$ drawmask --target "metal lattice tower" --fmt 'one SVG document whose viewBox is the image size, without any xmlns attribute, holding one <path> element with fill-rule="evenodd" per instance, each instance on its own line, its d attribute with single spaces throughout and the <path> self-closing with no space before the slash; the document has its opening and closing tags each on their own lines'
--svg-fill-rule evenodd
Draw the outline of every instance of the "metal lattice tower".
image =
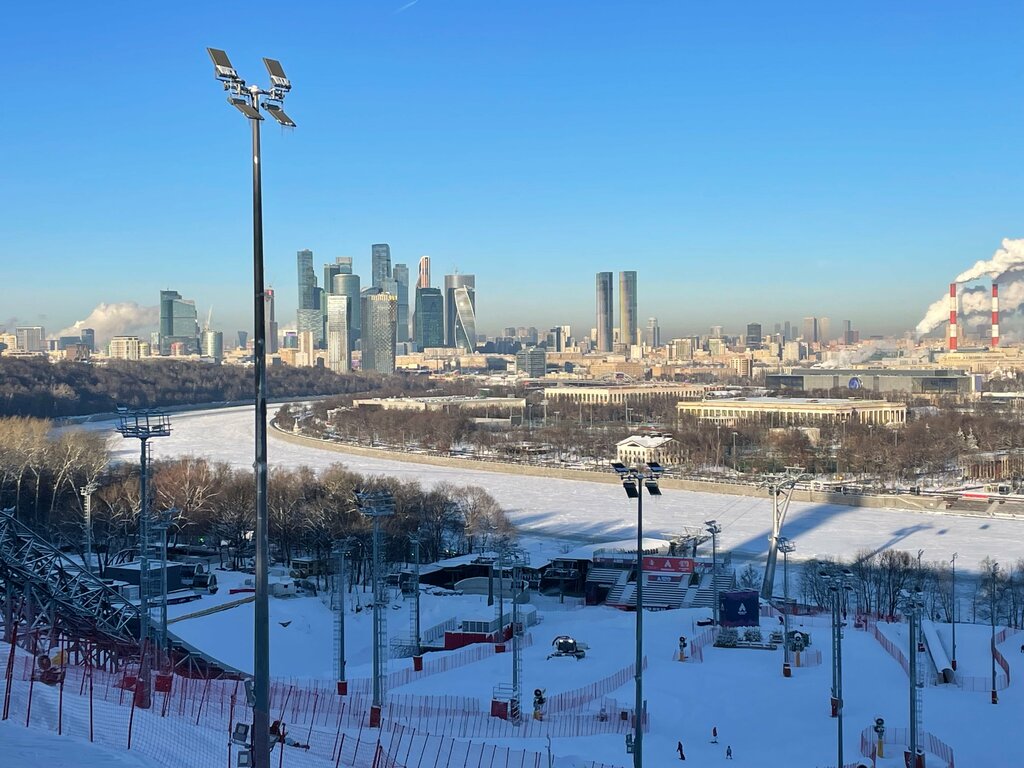
<svg viewBox="0 0 1024 768">
<path fill-rule="evenodd" d="M 775 574 L 778 555 L 778 542 L 796 483 L 812 478 L 800 467 L 785 467 L 785 473 L 766 475 L 758 487 L 768 489 L 772 502 L 771 533 L 769 539 L 769 548 L 761 594 L 764 599 L 770 600 L 773 595 Z"/>
<path fill-rule="evenodd" d="M 386 613 L 383 607 L 387 601 L 386 586 L 383 576 L 383 555 L 380 544 L 380 519 L 395 514 L 395 504 L 393 496 L 388 490 L 357 492 L 356 495 L 361 512 L 371 519 L 373 524 L 372 580 L 373 584 L 373 691 L 372 706 L 376 709 L 378 721 L 374 723 L 374 716 L 371 712 L 371 725 L 379 725 L 379 715 L 385 694 L 387 670 L 388 650 Z"/>
<path fill-rule="evenodd" d="M 347 556 L 350 550 L 351 543 L 348 539 L 336 543 L 334 548 L 335 570 L 331 595 L 331 605 L 334 621 L 334 636 L 336 679 L 341 693 L 346 681 L 345 639 L 345 600 Z"/>
<path fill-rule="evenodd" d="M 523 570 L 529 563 L 528 553 L 517 547 L 506 547 L 499 550 L 497 562 L 503 579 L 506 568 L 511 572 L 511 598 L 512 604 L 511 633 L 511 683 L 497 685 L 494 690 L 494 699 L 509 701 L 508 720 L 517 725 L 522 722 L 522 640 L 525 629 L 520 617 L 519 609 L 523 580 Z M 499 612 L 499 631 L 504 631 L 504 617 Z"/>
<path fill-rule="evenodd" d="M 919 658 L 923 644 L 920 638 L 920 625 L 924 604 L 924 597 L 919 587 L 903 594 L 901 607 L 908 617 L 909 664 L 910 708 L 910 720 L 909 749 L 916 766 L 922 722 L 925 661 Z"/>
</svg>

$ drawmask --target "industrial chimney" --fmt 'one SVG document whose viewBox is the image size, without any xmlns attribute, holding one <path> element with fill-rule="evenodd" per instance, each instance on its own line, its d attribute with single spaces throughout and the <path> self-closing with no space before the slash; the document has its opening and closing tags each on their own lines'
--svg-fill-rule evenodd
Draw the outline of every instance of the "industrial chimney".
<svg viewBox="0 0 1024 768">
<path fill-rule="evenodd" d="M 993 282 L 992 287 L 992 298 L 991 315 L 992 329 L 991 344 L 992 348 L 998 347 L 999 341 L 999 313 L 998 284 Z"/>
<path fill-rule="evenodd" d="M 954 281 L 950 286 L 949 319 L 948 342 L 948 348 L 950 352 L 956 352 L 958 344 L 957 325 L 957 285 Z"/>
</svg>

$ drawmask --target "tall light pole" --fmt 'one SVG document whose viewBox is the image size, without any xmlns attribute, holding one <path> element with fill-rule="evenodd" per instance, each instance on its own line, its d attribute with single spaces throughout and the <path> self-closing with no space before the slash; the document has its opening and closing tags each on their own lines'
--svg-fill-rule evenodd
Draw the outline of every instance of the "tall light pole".
<svg viewBox="0 0 1024 768">
<path fill-rule="evenodd" d="M 734 471 L 738 471 L 737 466 L 737 456 L 736 439 L 738 435 L 737 431 L 732 431 L 732 462 Z"/>
<path fill-rule="evenodd" d="M 346 557 L 351 547 L 351 539 L 344 539 L 335 543 L 334 550 L 336 561 L 336 574 L 334 582 L 333 607 L 335 614 L 335 626 L 337 695 L 347 695 L 347 689 L 345 646 L 345 596 L 346 582 L 345 577 Z"/>
<path fill-rule="evenodd" d="M 92 496 L 98 488 L 98 485 L 91 481 L 79 489 L 82 496 L 85 519 L 86 549 L 85 556 L 85 567 L 88 572 L 92 574 L 92 525 L 91 514 Z"/>
<path fill-rule="evenodd" d="M 999 564 L 998 562 L 993 562 L 991 567 L 990 576 L 991 580 L 990 593 L 991 649 L 991 704 L 998 704 L 998 695 L 996 685 L 996 645 L 995 641 L 996 629 L 996 614 L 997 602 L 996 598 Z"/>
<path fill-rule="evenodd" d="M 919 665 L 918 667 L 919 641 L 918 634 L 920 618 L 924 605 L 924 597 L 919 585 L 911 591 L 903 593 L 901 606 L 908 616 L 909 672 L 909 757 L 906 762 L 912 768 L 923 768 L 923 753 L 919 746 L 921 713 L 920 698 L 923 693 L 923 680 L 918 679 Z"/>
<path fill-rule="evenodd" d="M 215 68 L 215 75 L 228 93 L 228 103 L 238 109 L 251 123 L 252 143 L 254 340 L 255 418 L 255 450 L 254 465 L 256 485 L 254 643 L 253 752 L 250 757 L 254 768 L 268 768 L 270 760 L 269 726 L 269 620 L 268 577 L 269 555 L 267 497 L 267 431 L 265 286 L 264 282 L 260 136 L 261 108 L 284 127 L 296 127 L 283 109 L 283 101 L 291 86 L 278 60 L 263 58 L 272 84 L 268 91 L 255 85 L 246 87 L 245 81 L 240 78 L 223 50 L 207 48 Z"/>
<path fill-rule="evenodd" d="M 383 564 L 380 543 L 380 519 L 395 514 L 395 502 L 392 494 L 386 490 L 360 491 L 356 493 L 360 511 L 372 520 L 373 528 L 373 554 L 372 571 L 373 593 L 373 648 L 372 703 L 369 723 L 371 727 L 379 727 L 386 680 L 387 654 L 387 639 L 386 616 L 383 605 L 386 595 L 385 583 L 381 572 Z"/>
<path fill-rule="evenodd" d="M 665 471 L 660 464 L 652 461 L 647 463 L 646 470 L 638 468 L 628 468 L 620 462 L 615 461 L 611 466 L 621 479 L 627 497 L 637 499 L 637 540 L 636 563 L 637 578 L 636 595 L 635 666 L 635 701 L 634 730 L 631 743 L 627 735 L 627 751 L 632 750 L 634 768 L 643 768 L 642 752 L 644 707 L 642 691 L 643 653 L 643 533 L 642 500 L 644 487 L 652 497 L 662 495 L 657 481 Z"/>
<path fill-rule="evenodd" d="M 713 610 L 713 618 L 714 626 L 719 626 L 719 594 L 717 572 L 717 537 L 722 531 L 721 525 L 715 520 L 709 520 L 705 522 L 705 528 L 712 538 L 713 554 L 713 559 L 712 574 L 714 599 Z"/>
<path fill-rule="evenodd" d="M 784 664 L 783 669 L 784 675 L 790 663 L 789 628 L 789 615 L 790 611 L 789 594 L 788 565 L 788 554 L 792 553 L 795 549 L 795 543 L 786 537 L 779 537 L 778 544 L 779 551 L 783 553 L 784 567 L 784 609 L 783 613 L 784 625 Z"/>
<path fill-rule="evenodd" d="M 951 559 L 952 567 L 951 621 L 952 631 L 952 651 L 951 666 L 953 671 L 957 670 L 956 647 L 956 634 L 957 606 L 956 583 L 956 572 L 955 565 L 958 553 L 954 552 Z"/>
<path fill-rule="evenodd" d="M 846 568 L 839 570 L 820 571 L 819 574 L 829 588 L 832 612 L 833 682 L 831 708 L 833 716 L 837 718 L 837 766 L 844 766 L 843 725 L 842 656 L 843 623 L 842 606 L 846 591 L 851 590 L 852 572 Z"/>
<path fill-rule="evenodd" d="M 140 493 L 138 522 L 139 532 L 140 595 L 139 624 L 140 666 L 135 698 L 136 706 L 144 709 L 151 707 L 151 673 L 152 665 L 151 650 L 148 646 L 150 637 L 150 578 L 148 553 L 149 545 L 148 451 L 148 441 L 153 438 L 170 436 L 170 417 L 158 411 L 119 409 L 119 425 L 116 430 L 125 438 L 132 438 L 140 440 Z"/>
</svg>

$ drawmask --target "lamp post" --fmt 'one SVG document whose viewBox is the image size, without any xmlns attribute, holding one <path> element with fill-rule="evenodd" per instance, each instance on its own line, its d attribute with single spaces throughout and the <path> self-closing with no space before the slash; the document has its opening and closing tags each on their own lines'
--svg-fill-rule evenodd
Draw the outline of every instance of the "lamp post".
<svg viewBox="0 0 1024 768">
<path fill-rule="evenodd" d="M 788 567 L 788 554 L 792 553 L 795 549 L 795 545 L 791 540 L 786 537 L 780 537 L 778 541 L 778 549 L 783 553 L 784 567 L 784 609 L 783 613 L 784 627 L 784 662 L 783 669 L 784 675 L 790 663 L 789 628 L 789 615 L 790 611 L 789 594 Z"/>
<path fill-rule="evenodd" d="M 135 698 L 136 706 L 146 709 L 151 706 L 151 677 L 152 659 L 147 647 L 150 637 L 150 578 L 148 553 L 149 543 L 148 453 L 148 441 L 153 438 L 170 436 L 170 419 L 166 414 L 156 411 L 119 409 L 119 421 L 118 432 L 125 438 L 132 438 L 140 440 L 140 494 L 138 524 L 139 528 L 140 576 L 139 637 L 140 653 L 140 666 Z"/>
<path fill-rule="evenodd" d="M 853 577 L 852 572 L 847 569 L 829 571 L 818 572 L 829 588 L 832 612 L 833 682 L 831 707 L 832 715 L 837 718 L 837 766 L 844 766 L 843 727 L 842 656 L 843 622 L 842 605 L 845 592 L 851 589 L 850 583 Z"/>
<path fill-rule="evenodd" d="M 344 539 L 335 543 L 334 550 L 336 558 L 336 573 L 334 585 L 333 608 L 335 612 L 335 636 L 337 664 L 336 663 L 337 691 L 338 695 L 347 695 L 347 689 L 345 646 L 345 596 L 346 582 L 345 578 L 346 560 L 352 544 L 351 539 Z"/>
<path fill-rule="evenodd" d="M 372 520 L 373 528 L 373 536 L 372 547 L 373 551 L 372 570 L 373 594 L 373 648 L 372 703 L 369 723 L 371 727 L 379 727 L 386 679 L 387 647 L 386 614 L 383 609 L 385 590 L 381 572 L 382 568 L 380 541 L 380 524 L 381 518 L 395 514 L 395 503 L 392 494 L 386 490 L 377 491 L 358 491 L 356 495 L 360 511 Z"/>
<path fill-rule="evenodd" d="M 712 538 L 713 556 L 712 576 L 714 596 L 713 613 L 713 618 L 714 626 L 719 626 L 720 611 L 717 572 L 717 537 L 722 531 L 721 525 L 715 520 L 705 521 L 705 528 Z"/>
<path fill-rule="evenodd" d="M 85 522 L 86 548 L 85 557 L 85 567 L 88 572 L 92 574 L 92 526 L 91 515 L 92 495 L 98 489 L 98 485 L 91 481 L 79 489 L 83 499 Z"/>
<path fill-rule="evenodd" d="M 956 622 L 957 616 L 956 573 L 955 565 L 958 553 L 954 552 L 951 559 L 952 567 L 951 621 L 952 631 L 952 652 L 951 665 L 954 672 L 957 668 L 956 647 Z"/>
<path fill-rule="evenodd" d="M 918 647 L 919 641 L 918 634 L 920 618 L 924 605 L 924 597 L 921 589 L 919 585 L 911 591 L 902 593 L 902 608 L 908 614 L 909 674 L 909 718 L 909 753 L 906 757 L 906 764 L 912 768 L 923 767 L 923 753 L 919 746 L 921 710 L 919 697 L 923 694 L 923 680 L 918 679 Z"/>
<path fill-rule="evenodd" d="M 732 462 L 734 471 L 738 471 L 737 466 L 737 454 L 736 439 L 738 435 L 737 431 L 732 431 Z"/>
<path fill-rule="evenodd" d="M 665 469 L 655 461 L 647 462 L 646 471 L 638 468 L 628 468 L 620 462 L 615 461 L 611 466 L 621 479 L 627 497 L 637 499 L 637 541 L 636 562 L 637 580 L 636 593 L 635 666 L 635 700 L 634 731 L 631 742 L 627 735 L 627 751 L 632 747 L 633 762 L 634 768 L 643 768 L 642 751 L 642 728 L 644 709 L 642 692 L 643 652 L 643 533 L 642 500 L 644 487 L 652 497 L 662 495 L 658 482 Z"/>
<path fill-rule="evenodd" d="M 990 593 L 991 649 L 991 704 L 998 704 L 998 696 L 996 686 L 996 645 L 995 641 L 996 629 L 996 612 L 997 604 L 996 597 L 999 563 L 994 561 L 991 567 L 990 576 L 991 580 Z"/>
<path fill-rule="evenodd" d="M 283 109 L 283 100 L 292 87 L 279 61 L 263 58 L 272 84 L 268 91 L 255 85 L 246 87 L 245 81 L 240 78 L 223 50 L 207 48 L 215 68 L 215 75 L 228 93 L 228 103 L 238 109 L 251 123 L 252 149 L 253 240 L 254 360 L 255 406 L 255 444 L 254 467 L 256 484 L 255 503 L 255 557 L 253 735 L 252 765 L 256 768 L 266 768 L 270 762 L 269 725 L 269 615 L 268 582 L 269 548 L 267 498 L 267 440 L 265 287 L 264 282 L 260 136 L 261 110 L 266 111 L 282 126 L 295 128 L 295 124 Z"/>
</svg>

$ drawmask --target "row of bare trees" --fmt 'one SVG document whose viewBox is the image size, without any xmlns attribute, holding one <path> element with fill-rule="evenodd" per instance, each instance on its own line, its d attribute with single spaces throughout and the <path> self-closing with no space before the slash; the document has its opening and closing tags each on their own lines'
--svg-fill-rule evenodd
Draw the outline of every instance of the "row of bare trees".
<svg viewBox="0 0 1024 768">
<path fill-rule="evenodd" d="M 955 613 L 957 620 L 971 622 L 983 621 L 1015 627 L 1024 627 L 1024 558 L 1006 568 L 999 568 L 989 557 L 982 560 L 974 571 L 964 568 L 958 571 L 955 595 L 951 561 L 920 562 L 918 557 L 904 550 L 887 549 L 880 552 L 863 551 L 847 562 L 829 559 L 817 559 L 806 562 L 801 569 L 799 589 L 804 603 L 823 609 L 830 604 L 830 587 L 822 574 L 841 568 L 849 569 L 851 590 L 847 611 L 880 616 L 899 616 L 905 594 L 920 588 L 926 616 L 945 621 L 951 620 Z"/>
</svg>

